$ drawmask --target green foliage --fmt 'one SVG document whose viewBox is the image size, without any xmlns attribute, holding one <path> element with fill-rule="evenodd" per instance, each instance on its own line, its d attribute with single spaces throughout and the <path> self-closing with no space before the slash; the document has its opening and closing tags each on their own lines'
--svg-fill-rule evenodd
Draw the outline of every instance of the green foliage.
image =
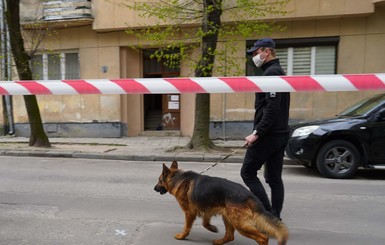
<svg viewBox="0 0 385 245">
<path fill-rule="evenodd" d="M 147 26 L 141 29 L 130 29 L 126 31 L 140 40 L 145 40 L 159 50 L 154 53 L 153 58 L 164 61 L 164 65 L 174 68 L 179 65 L 182 60 L 188 60 L 189 64 L 196 70 L 202 70 L 201 76 L 209 76 L 215 68 L 217 74 L 228 75 L 228 67 L 231 67 L 232 75 L 239 75 L 244 71 L 239 67 L 240 63 L 231 55 L 237 53 L 235 42 L 242 38 L 245 39 L 253 37 L 267 35 L 273 31 L 279 31 L 284 28 L 271 21 L 264 21 L 264 18 L 274 15 L 282 16 L 287 13 L 284 9 L 289 0 L 173 0 L 169 1 L 159 0 L 136 2 L 125 0 L 122 5 L 136 12 L 141 17 L 154 19 L 159 22 L 154 26 Z M 224 44 L 224 49 L 208 49 L 205 54 L 202 50 L 202 55 L 194 58 L 190 55 L 191 51 L 199 47 L 203 48 L 205 39 L 218 35 L 217 43 Z M 221 18 L 225 17 L 219 25 L 208 18 L 215 10 L 220 10 Z M 144 46 L 140 45 L 132 45 L 132 48 L 140 50 Z M 214 61 L 210 56 L 215 57 L 215 66 Z"/>
<path fill-rule="evenodd" d="M 129 8 L 146 19 L 159 21 L 153 26 L 144 26 L 140 29 L 133 29 L 126 31 L 138 39 L 139 44 L 130 46 L 138 49 L 142 48 L 141 43 L 148 43 L 146 44 L 159 49 L 152 56 L 167 65 L 179 65 L 182 60 L 188 60 L 194 69 L 194 77 L 211 77 L 214 71 L 222 76 L 233 75 L 241 75 L 243 70 L 239 67 L 242 63 L 234 56 L 238 53 L 239 43 L 248 38 L 255 38 L 283 28 L 270 21 L 265 21 L 268 17 L 272 20 L 274 15 L 283 15 L 287 13 L 283 10 L 289 0 L 160 0 L 141 0 L 151 2 L 134 2 L 130 0 L 125 0 L 123 5 Z M 191 140 L 188 145 L 189 148 L 196 148 L 207 149 L 213 146 L 209 136 L 210 108 L 210 94 L 196 94 L 194 130 Z M 195 57 L 193 51 L 200 47 L 200 53 Z"/>
</svg>

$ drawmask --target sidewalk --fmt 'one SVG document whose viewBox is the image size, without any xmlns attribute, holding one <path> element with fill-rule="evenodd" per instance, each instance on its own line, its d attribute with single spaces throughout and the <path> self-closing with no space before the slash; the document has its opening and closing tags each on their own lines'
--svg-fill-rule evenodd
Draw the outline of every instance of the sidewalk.
<svg viewBox="0 0 385 245">
<path fill-rule="evenodd" d="M 238 151 L 222 162 L 242 163 L 244 157 L 245 149 L 240 149 L 245 142 L 241 140 L 230 140 L 226 141 L 220 140 L 213 140 L 216 145 L 229 148 L 229 152 L 207 152 L 172 150 L 176 146 L 184 147 L 189 141 L 190 137 L 146 137 L 142 136 L 138 137 L 110 138 L 50 138 L 51 148 L 28 147 L 29 138 L 22 137 L 2 136 L 0 139 L 0 155 L 13 156 L 57 157 L 119 160 L 142 161 L 163 161 L 168 162 L 173 160 L 184 161 L 216 162 L 230 153 L 238 149 Z M 285 164 L 292 162 L 285 158 Z"/>
</svg>

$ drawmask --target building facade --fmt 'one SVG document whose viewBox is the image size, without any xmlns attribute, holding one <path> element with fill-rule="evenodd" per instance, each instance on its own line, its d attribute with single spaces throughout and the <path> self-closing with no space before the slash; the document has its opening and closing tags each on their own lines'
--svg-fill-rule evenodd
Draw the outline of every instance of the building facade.
<svg viewBox="0 0 385 245">
<path fill-rule="evenodd" d="M 21 0 L 23 28 L 26 34 L 26 47 L 33 50 L 34 38 L 41 33 L 41 41 L 31 62 L 35 79 L 78 79 L 153 78 L 184 76 L 192 76 L 192 68 L 182 63 L 179 69 L 171 69 L 150 58 L 154 48 L 158 48 L 152 42 L 145 43 L 124 31 L 128 29 L 137 29 L 151 24 L 153 20 L 141 18 L 134 12 L 120 4 L 125 0 L 70 0 L 64 1 Z M 278 56 L 288 75 L 340 74 L 381 73 L 385 71 L 385 50 L 381 48 L 385 43 L 385 0 L 291 0 L 287 6 L 288 14 L 281 16 L 270 16 L 268 20 L 274 19 L 286 29 L 274 32 L 268 35 L 276 40 Z M 167 94 L 158 95 L 39 95 L 38 100 L 44 125 L 49 136 L 78 137 L 113 137 L 147 135 L 174 135 L 191 136 L 193 131 L 195 103 L 195 94 Z M 238 94 L 211 94 L 211 117 L 210 133 L 213 138 L 242 138 L 251 130 L 254 111 L 254 93 L 240 93 Z M 290 120 L 318 119 L 332 116 L 341 111 L 347 106 L 378 91 L 367 92 L 318 92 L 292 93 Z M 29 135 L 28 119 L 22 96 L 13 96 L 13 115 L 17 135 Z M 244 75 L 255 75 L 259 73 L 246 62 L 246 50 L 261 36 L 257 36 L 236 40 L 237 52 L 234 57 L 240 64 L 244 63 Z M 234 75 L 230 72 L 226 74 L 214 73 L 215 76 Z M 141 50 L 136 50 L 131 47 L 141 44 Z"/>
</svg>

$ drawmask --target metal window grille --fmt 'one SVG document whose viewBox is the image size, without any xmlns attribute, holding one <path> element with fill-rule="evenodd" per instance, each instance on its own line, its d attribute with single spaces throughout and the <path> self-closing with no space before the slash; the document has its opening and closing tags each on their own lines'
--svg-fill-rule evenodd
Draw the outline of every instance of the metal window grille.
<svg viewBox="0 0 385 245">
<path fill-rule="evenodd" d="M 31 69 L 33 74 L 33 78 L 37 80 L 50 80 L 73 79 L 80 79 L 80 73 L 79 58 L 78 53 L 60 53 L 58 54 L 47 54 L 35 55 L 31 60 Z"/>
</svg>

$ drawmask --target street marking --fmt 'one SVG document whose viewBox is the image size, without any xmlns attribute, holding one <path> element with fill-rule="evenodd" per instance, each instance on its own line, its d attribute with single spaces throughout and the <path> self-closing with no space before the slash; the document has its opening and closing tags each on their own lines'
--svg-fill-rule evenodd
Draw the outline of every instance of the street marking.
<svg viewBox="0 0 385 245">
<path fill-rule="evenodd" d="M 126 236 L 127 235 L 126 230 L 119 230 L 115 229 L 115 235 L 119 235 Z"/>
</svg>

